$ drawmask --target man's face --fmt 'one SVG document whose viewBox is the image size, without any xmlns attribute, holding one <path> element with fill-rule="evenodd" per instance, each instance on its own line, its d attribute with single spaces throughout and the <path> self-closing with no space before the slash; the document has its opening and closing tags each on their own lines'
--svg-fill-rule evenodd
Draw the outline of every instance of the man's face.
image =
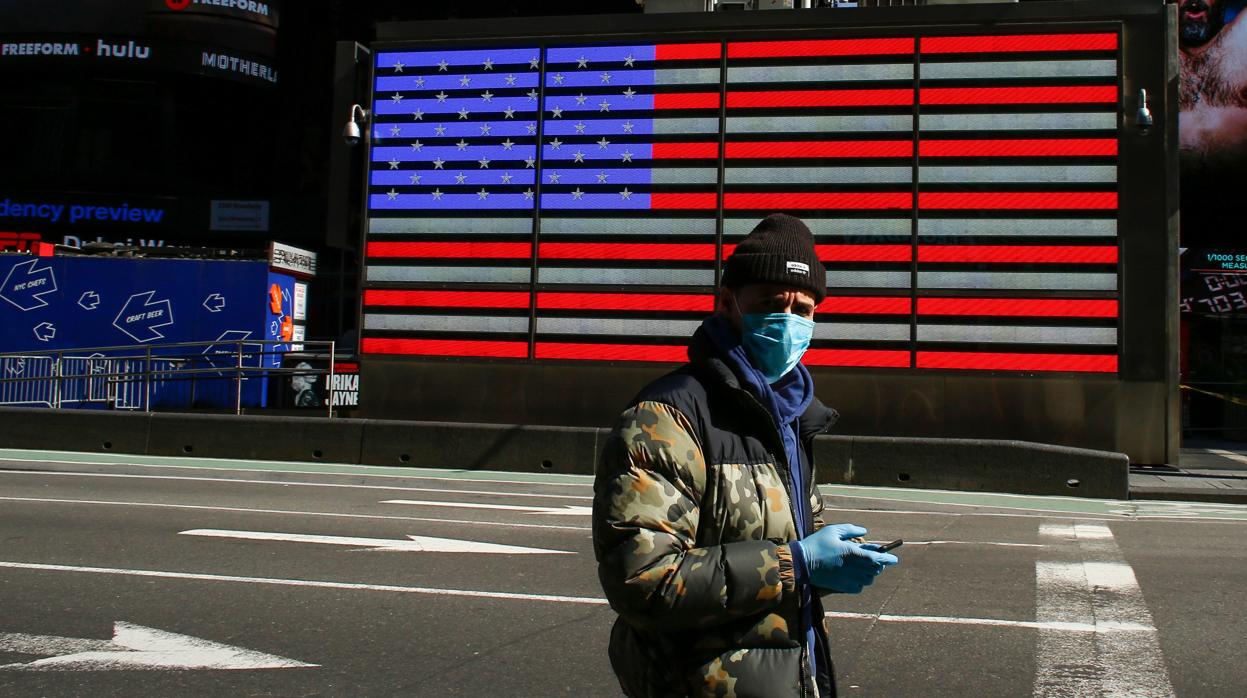
<svg viewBox="0 0 1247 698">
<path fill-rule="evenodd" d="M 1201 46 L 1213 38 L 1222 29 L 1224 18 L 1224 8 L 1221 4 L 1221 0 L 1181 0 L 1179 11 L 1180 15 L 1180 30 L 1179 34 L 1180 44 L 1184 47 L 1194 47 Z"/>
<path fill-rule="evenodd" d="M 720 305 L 725 315 L 738 331 L 742 330 L 742 315 L 749 314 L 790 313 L 812 321 L 817 304 L 815 297 L 806 290 L 790 286 L 777 284 L 749 284 L 733 290 L 725 288 L 720 288 Z"/>
</svg>

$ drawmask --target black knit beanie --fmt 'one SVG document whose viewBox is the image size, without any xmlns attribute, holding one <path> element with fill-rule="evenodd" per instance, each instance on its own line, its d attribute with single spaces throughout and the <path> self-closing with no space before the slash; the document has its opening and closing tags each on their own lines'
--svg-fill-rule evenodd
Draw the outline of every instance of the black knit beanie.
<svg viewBox="0 0 1247 698">
<path fill-rule="evenodd" d="M 816 253 L 812 234 L 804 222 L 791 215 L 776 213 L 765 217 L 737 246 L 725 264 L 721 285 L 733 289 L 752 283 L 772 283 L 798 287 L 811 293 L 819 303 L 826 296 L 826 272 Z"/>
</svg>

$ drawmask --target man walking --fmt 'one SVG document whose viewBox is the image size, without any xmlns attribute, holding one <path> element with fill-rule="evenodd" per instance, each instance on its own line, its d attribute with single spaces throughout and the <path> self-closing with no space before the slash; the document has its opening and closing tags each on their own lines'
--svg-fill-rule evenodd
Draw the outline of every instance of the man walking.
<svg viewBox="0 0 1247 698">
<path fill-rule="evenodd" d="M 610 658 L 625 694 L 635 697 L 699 696 L 783 698 L 836 695 L 820 592 L 858 593 L 897 557 L 851 539 L 866 535 L 866 529 L 847 524 L 823 526 L 822 501 L 813 483 L 813 437 L 829 428 L 838 415 L 815 398 L 811 374 L 799 363 L 813 334 L 815 308 L 826 294 L 825 271 L 817 257 L 809 228 L 796 217 L 776 213 L 763 220 L 737 247 L 725 264 L 717 311 L 691 337 L 688 364 L 645 387 L 618 419 L 597 469 L 592 531 L 600 581 L 618 619 L 611 633 Z"/>
</svg>

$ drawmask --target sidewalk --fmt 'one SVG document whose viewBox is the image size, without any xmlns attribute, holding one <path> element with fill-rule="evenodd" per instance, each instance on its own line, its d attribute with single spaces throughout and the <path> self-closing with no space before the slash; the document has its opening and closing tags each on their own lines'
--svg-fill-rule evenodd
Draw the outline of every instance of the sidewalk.
<svg viewBox="0 0 1247 698">
<path fill-rule="evenodd" d="M 1131 498 L 1247 504 L 1247 443 L 1204 439 L 1188 439 L 1181 451 L 1180 466 L 1132 466 L 1129 477 Z"/>
</svg>

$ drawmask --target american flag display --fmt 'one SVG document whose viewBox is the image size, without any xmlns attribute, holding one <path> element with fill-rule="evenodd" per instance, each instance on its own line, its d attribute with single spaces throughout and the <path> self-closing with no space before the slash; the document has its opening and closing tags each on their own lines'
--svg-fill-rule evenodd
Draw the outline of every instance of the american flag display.
<svg viewBox="0 0 1247 698">
<path fill-rule="evenodd" d="M 544 46 L 379 52 L 376 57 L 362 347 L 363 353 L 538 360 L 683 361 L 688 337 L 710 311 L 722 261 L 764 215 L 782 210 L 808 223 L 828 273 L 828 297 L 820 307 L 808 365 L 888 368 L 1116 372 L 1119 313 L 1117 211 L 1118 36 L 1110 32 L 1035 35 L 911 36 Z"/>
</svg>

